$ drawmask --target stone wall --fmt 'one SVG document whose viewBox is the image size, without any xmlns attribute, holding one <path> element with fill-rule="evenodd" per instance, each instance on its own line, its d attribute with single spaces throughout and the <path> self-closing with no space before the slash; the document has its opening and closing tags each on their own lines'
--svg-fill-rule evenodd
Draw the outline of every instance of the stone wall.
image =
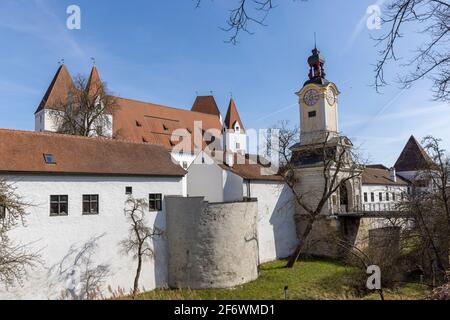
<svg viewBox="0 0 450 320">
<path fill-rule="evenodd" d="M 184 198 L 180 197 L 166 197 L 167 221 L 166 233 L 168 244 L 168 272 L 169 276 L 168 283 L 171 288 L 188 288 L 197 289 L 233 287 L 257 279 L 259 262 L 257 236 L 257 202 L 222 203 L 212 204 L 205 202 L 203 197 Z"/>
</svg>

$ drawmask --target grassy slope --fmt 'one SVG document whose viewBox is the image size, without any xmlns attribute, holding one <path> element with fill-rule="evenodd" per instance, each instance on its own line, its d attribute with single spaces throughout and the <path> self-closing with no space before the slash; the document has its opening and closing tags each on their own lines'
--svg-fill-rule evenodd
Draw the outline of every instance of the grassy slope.
<svg viewBox="0 0 450 320">
<path fill-rule="evenodd" d="M 260 299 L 264 300 L 284 299 L 284 287 L 289 286 L 288 298 L 297 300 L 320 299 L 379 299 L 378 294 L 372 294 L 362 297 L 353 289 L 354 279 L 363 276 L 360 272 L 354 268 L 334 262 L 313 260 L 298 262 L 293 270 L 283 268 L 285 264 L 284 260 L 266 264 L 261 267 L 261 274 L 258 280 L 233 289 L 189 290 L 157 290 L 140 295 L 138 299 L 219 299 L 242 299 L 247 300 Z M 385 292 L 386 299 L 421 299 L 426 295 L 426 291 L 419 285 L 408 285 L 396 291 Z"/>
</svg>

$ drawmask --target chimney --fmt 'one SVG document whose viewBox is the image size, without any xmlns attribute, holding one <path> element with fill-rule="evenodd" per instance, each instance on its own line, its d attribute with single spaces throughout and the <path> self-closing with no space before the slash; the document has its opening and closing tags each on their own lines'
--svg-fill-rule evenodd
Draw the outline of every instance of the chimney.
<svg viewBox="0 0 450 320">
<path fill-rule="evenodd" d="M 393 182 L 397 182 L 397 180 L 396 169 L 393 167 L 389 170 L 390 174 L 390 178 Z"/>
</svg>

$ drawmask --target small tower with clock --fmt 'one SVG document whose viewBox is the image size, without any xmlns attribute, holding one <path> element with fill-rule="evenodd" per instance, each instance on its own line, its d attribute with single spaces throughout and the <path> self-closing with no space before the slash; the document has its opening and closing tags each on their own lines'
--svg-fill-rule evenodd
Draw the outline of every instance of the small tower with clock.
<svg viewBox="0 0 450 320">
<path fill-rule="evenodd" d="M 338 136 L 339 129 L 338 122 L 338 97 L 340 93 L 336 85 L 325 78 L 325 68 L 324 70 L 325 60 L 318 49 L 314 48 L 312 55 L 308 58 L 308 62 L 310 69 L 309 76 L 309 80 L 305 82 L 304 86 L 297 94 L 299 98 L 300 112 L 301 144 L 307 144 L 318 143 Z"/>
</svg>

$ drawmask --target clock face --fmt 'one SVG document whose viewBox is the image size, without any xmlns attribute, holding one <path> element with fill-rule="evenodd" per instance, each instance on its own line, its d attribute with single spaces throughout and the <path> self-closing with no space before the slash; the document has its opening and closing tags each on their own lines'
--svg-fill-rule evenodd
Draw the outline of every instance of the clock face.
<svg viewBox="0 0 450 320">
<path fill-rule="evenodd" d="M 328 102 L 329 105 L 332 106 L 334 105 L 336 101 L 336 97 L 333 91 L 332 90 L 328 90 L 326 93 L 326 98 Z"/>
<path fill-rule="evenodd" d="M 319 93 L 317 90 L 311 89 L 306 92 L 304 96 L 304 101 L 306 105 L 311 106 L 315 105 L 318 102 L 319 98 Z"/>
</svg>

